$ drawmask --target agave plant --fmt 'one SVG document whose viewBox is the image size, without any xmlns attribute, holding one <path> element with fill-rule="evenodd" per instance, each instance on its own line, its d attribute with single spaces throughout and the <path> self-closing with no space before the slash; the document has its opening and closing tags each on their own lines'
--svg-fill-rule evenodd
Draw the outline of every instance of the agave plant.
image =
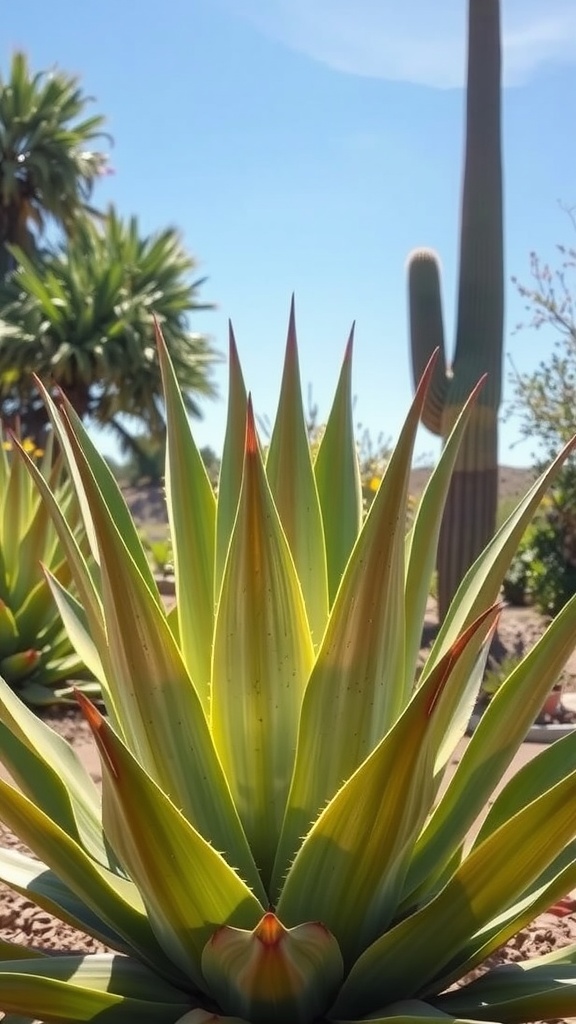
<svg viewBox="0 0 576 1024">
<path fill-rule="evenodd" d="M 511 781 L 495 800 L 473 843 L 465 840 L 519 746 L 549 687 L 575 643 L 576 600 L 570 601 L 497 692 L 449 782 L 444 775 L 465 730 L 497 618 L 500 580 L 555 468 L 537 482 L 467 574 L 417 680 L 416 666 L 444 499 L 475 394 L 459 416 L 407 534 L 405 510 L 413 444 L 432 370 L 429 365 L 369 513 L 363 522 L 351 407 L 351 340 L 317 458 L 311 461 L 301 398 L 294 322 L 291 318 L 281 396 L 265 464 L 232 338 L 228 426 L 217 498 L 210 486 L 162 339 L 159 343 L 167 410 L 167 491 L 176 580 L 177 606 L 165 611 L 134 524 L 111 476 L 68 402 L 45 399 L 75 482 L 94 561 L 85 561 L 48 482 L 27 459 L 67 553 L 79 601 L 50 573 L 50 585 L 79 653 L 101 683 L 108 716 L 78 695 L 102 759 L 102 801 L 71 748 L 0 685 L 0 749 L 21 790 L 0 781 L 0 817 L 39 858 L 1 850 L 0 877 L 19 892 L 108 945 L 108 954 L 51 956 L 4 941 L 0 948 L 0 1007 L 20 1020 L 256 1024 L 318 1024 L 322 1022 L 464 1020 L 521 1021 L 576 1013 L 576 946 L 534 962 L 495 969 L 458 990 L 450 987 L 576 884 L 576 734 L 551 746 Z"/>
<path fill-rule="evenodd" d="M 71 574 L 58 535 L 36 487 L 20 458 L 14 456 L 13 441 L 0 430 L 0 674 L 9 686 L 29 705 L 48 705 L 72 698 L 73 692 L 68 680 L 91 679 L 89 673 L 74 651 L 40 564 L 44 564 L 64 586 L 71 582 Z M 50 486 L 62 511 L 73 527 L 79 525 L 75 495 L 63 472 L 62 459 L 52 459 L 53 443 L 51 434 L 44 452 L 26 439 L 22 447 L 37 464 L 37 471 Z M 87 687 L 93 693 L 98 692 L 98 686 Z"/>
</svg>

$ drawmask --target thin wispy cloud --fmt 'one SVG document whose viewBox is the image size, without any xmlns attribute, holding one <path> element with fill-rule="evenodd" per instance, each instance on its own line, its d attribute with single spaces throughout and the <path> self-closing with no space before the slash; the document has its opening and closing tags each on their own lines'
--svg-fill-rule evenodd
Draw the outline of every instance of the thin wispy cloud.
<svg viewBox="0 0 576 1024">
<path fill-rule="evenodd" d="M 441 88 L 457 87 L 463 84 L 465 69 L 465 36 L 467 0 L 367 0 L 219 0 L 236 13 L 240 14 L 261 31 L 291 48 L 344 73 L 416 83 Z M 518 85 L 527 81 L 546 64 L 576 62 L 576 0 L 502 0 L 504 59 L 504 80 L 506 85 Z"/>
</svg>

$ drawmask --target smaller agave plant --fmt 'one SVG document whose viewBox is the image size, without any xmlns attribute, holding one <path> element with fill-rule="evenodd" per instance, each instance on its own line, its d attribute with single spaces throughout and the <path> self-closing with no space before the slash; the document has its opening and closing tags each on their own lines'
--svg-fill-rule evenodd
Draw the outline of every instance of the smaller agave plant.
<svg viewBox="0 0 576 1024">
<path fill-rule="evenodd" d="M 78 597 L 51 573 L 50 584 L 76 648 L 102 686 L 107 716 L 78 694 L 102 759 L 102 800 L 72 749 L 0 683 L 0 750 L 20 789 L 0 781 L 0 817 L 37 856 L 0 849 L 0 880 L 105 943 L 109 953 L 55 956 L 4 941 L 0 945 L 0 1009 L 22 1021 L 176 1024 L 348 1024 L 352 1022 L 525 1021 L 576 1014 L 576 945 L 527 963 L 493 969 L 470 983 L 454 987 L 521 928 L 576 885 L 576 732 L 546 749 L 498 793 L 473 842 L 466 841 L 573 647 L 576 633 L 576 599 L 570 601 L 497 691 L 452 775 L 448 770 L 477 695 L 497 617 L 501 579 L 556 467 L 537 481 L 463 580 L 420 675 L 416 668 L 445 495 L 475 394 L 460 415 L 407 532 L 406 509 L 413 445 L 432 371 L 429 365 L 365 520 L 352 423 L 350 344 L 316 461 L 312 462 L 301 398 L 294 322 L 292 317 L 279 407 L 265 461 L 233 344 L 228 424 L 217 498 L 205 471 L 165 349 L 159 338 L 167 417 L 167 492 L 178 604 L 165 610 L 137 531 L 114 481 L 67 401 L 46 401 L 78 495 L 93 559 L 86 561 L 49 482 L 25 455 L 69 559 Z"/>
<path fill-rule="evenodd" d="M 0 431 L 0 675 L 26 703 L 37 706 L 53 704 L 72 698 L 73 692 L 68 680 L 89 680 L 91 676 L 77 655 L 68 636 L 42 568 L 42 563 L 64 585 L 70 585 L 71 574 L 63 548 L 49 513 L 35 484 L 22 461 L 14 452 L 18 437 Z M 25 439 L 21 445 L 37 465 L 39 473 L 52 489 L 64 515 L 80 535 L 81 523 L 74 491 L 66 477 L 62 458 L 53 458 L 53 435 L 49 435 L 45 451 L 38 449 L 31 440 Z M 89 693 L 97 694 L 98 686 L 86 686 Z"/>
</svg>

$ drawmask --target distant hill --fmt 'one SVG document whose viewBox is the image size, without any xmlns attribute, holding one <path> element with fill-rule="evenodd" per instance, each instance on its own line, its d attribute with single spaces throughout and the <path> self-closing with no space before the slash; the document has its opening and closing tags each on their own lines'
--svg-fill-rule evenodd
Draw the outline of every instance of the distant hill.
<svg viewBox="0 0 576 1024">
<path fill-rule="evenodd" d="M 524 495 L 535 478 L 534 469 L 506 466 L 499 466 L 499 500 L 519 498 Z M 412 469 L 410 480 L 410 494 L 414 497 L 420 496 L 429 478 L 431 471 L 431 467 L 420 467 Z"/>
</svg>

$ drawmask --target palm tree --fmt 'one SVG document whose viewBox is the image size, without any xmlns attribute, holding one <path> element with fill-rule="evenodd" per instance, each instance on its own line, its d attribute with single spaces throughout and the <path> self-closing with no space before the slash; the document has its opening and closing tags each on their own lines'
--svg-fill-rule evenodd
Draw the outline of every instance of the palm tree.
<svg viewBox="0 0 576 1024">
<path fill-rule="evenodd" d="M 199 302 L 197 293 L 204 279 L 190 279 L 197 263 L 184 249 L 177 231 L 170 228 L 146 238 L 140 235 L 136 218 L 125 221 L 111 208 L 99 223 L 86 219 L 70 239 L 46 254 L 41 264 L 33 263 L 21 249 L 14 250 L 19 264 L 0 290 L 0 413 L 6 421 L 19 417 L 26 432 L 37 438 L 46 420 L 31 373 L 64 389 L 81 418 L 116 429 L 120 441 L 125 443 L 127 425 L 120 417 L 130 417 L 128 423 L 154 437 L 162 437 L 164 431 L 159 364 L 153 338 L 153 314 L 158 318 L 190 413 L 199 416 L 198 396 L 215 396 L 210 370 L 219 357 L 204 336 L 189 331 L 189 313 L 212 306 Z"/>
<path fill-rule="evenodd" d="M 14 256 L 6 246 L 16 245 L 31 258 L 35 255 L 39 238 L 50 218 L 69 235 L 81 217 L 86 213 L 94 183 L 107 170 L 107 156 L 90 148 L 94 140 L 103 136 L 104 116 L 84 117 L 90 99 L 80 89 L 77 78 L 59 70 L 31 74 L 25 54 L 17 51 L 13 56 L 8 78 L 0 77 L 0 278 L 4 278 L 14 267 Z"/>
</svg>

